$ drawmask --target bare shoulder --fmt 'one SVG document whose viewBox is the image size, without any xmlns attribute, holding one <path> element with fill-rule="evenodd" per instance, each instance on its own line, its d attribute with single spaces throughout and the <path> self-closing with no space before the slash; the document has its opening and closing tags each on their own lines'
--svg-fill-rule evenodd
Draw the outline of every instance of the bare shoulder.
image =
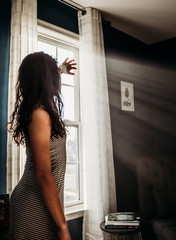
<svg viewBox="0 0 176 240">
<path fill-rule="evenodd" d="M 47 132 L 49 133 L 51 130 L 51 120 L 49 115 L 47 111 L 46 111 L 40 107 L 35 109 L 34 109 L 32 113 L 32 120 L 29 126 L 29 132 L 32 133 L 35 131 L 35 136 L 38 133 L 42 134 L 42 135 Z"/>
<path fill-rule="evenodd" d="M 43 108 L 39 107 L 35 109 L 34 109 L 32 113 L 32 121 L 38 121 L 48 123 L 50 123 L 51 119 L 50 121 L 50 117 L 47 111 L 46 112 Z"/>
</svg>

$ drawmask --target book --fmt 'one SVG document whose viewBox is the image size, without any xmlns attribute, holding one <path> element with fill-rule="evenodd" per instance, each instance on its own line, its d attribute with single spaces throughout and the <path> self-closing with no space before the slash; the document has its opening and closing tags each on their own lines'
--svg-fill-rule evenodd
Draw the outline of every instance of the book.
<svg viewBox="0 0 176 240">
<path fill-rule="evenodd" d="M 116 212 L 112 213 L 109 213 L 107 216 L 109 221 L 115 221 L 124 220 L 128 221 L 131 220 L 135 220 L 136 218 L 136 214 L 133 212 Z"/>
<path fill-rule="evenodd" d="M 117 229 L 121 230 L 126 229 L 124 230 L 129 229 L 139 229 L 139 226 L 129 226 L 123 225 L 125 226 L 121 225 L 123 226 L 113 225 L 107 225 L 106 224 L 105 229 L 112 229 L 117 230 Z"/>
<path fill-rule="evenodd" d="M 108 229 L 138 229 L 140 226 L 140 217 L 139 217 L 133 212 L 117 212 L 115 213 L 110 213 L 106 216 L 105 217 L 105 228 Z"/>
<path fill-rule="evenodd" d="M 105 216 L 105 226 L 111 225 L 118 226 L 134 226 L 138 227 L 140 225 L 140 221 L 138 220 L 130 220 L 132 221 L 128 220 L 116 220 L 118 221 L 114 220 L 116 221 L 111 220 L 113 221 L 108 220 L 108 216 Z"/>
</svg>

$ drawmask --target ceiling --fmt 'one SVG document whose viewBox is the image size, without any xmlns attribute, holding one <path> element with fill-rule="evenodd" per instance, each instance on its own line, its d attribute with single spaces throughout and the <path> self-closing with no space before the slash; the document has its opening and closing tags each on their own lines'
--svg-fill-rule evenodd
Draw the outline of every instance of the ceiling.
<svg viewBox="0 0 176 240">
<path fill-rule="evenodd" d="M 84 7 L 91 7 L 99 9 L 102 13 L 102 15 L 106 20 L 111 22 L 111 26 L 123 32 L 128 34 L 141 41 L 145 43 L 150 44 L 161 41 L 176 37 L 176 0 L 115 0 L 76 0 L 72 1 Z"/>
</svg>

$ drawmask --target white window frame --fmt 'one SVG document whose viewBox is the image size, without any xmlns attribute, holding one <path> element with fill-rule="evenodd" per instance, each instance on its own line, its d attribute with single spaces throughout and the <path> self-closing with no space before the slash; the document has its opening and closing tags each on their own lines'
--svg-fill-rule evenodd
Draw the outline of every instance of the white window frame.
<svg viewBox="0 0 176 240">
<path fill-rule="evenodd" d="M 80 100 L 79 78 L 79 68 L 78 68 L 75 76 L 76 78 L 78 90 L 79 93 L 77 97 L 77 100 L 79 104 L 78 110 L 80 112 L 78 113 L 79 117 L 78 121 L 72 121 L 66 120 L 65 122 L 66 126 L 74 126 L 78 127 L 78 131 L 79 135 L 78 134 L 79 147 L 78 145 L 79 151 L 79 169 L 80 183 L 79 181 L 80 187 L 80 200 L 75 202 L 73 205 L 65 205 L 65 211 L 66 219 L 69 220 L 83 216 L 84 207 L 83 194 L 83 176 L 82 145 L 82 133 L 81 118 L 80 105 L 81 107 Z M 45 41 L 52 44 L 52 43 L 57 44 L 57 43 L 61 44 L 65 44 L 69 46 L 74 47 L 79 49 L 80 44 L 79 43 L 79 35 L 49 23 L 43 21 L 38 19 L 37 24 L 38 40 Z M 79 59 L 75 59 L 77 63 Z"/>
</svg>

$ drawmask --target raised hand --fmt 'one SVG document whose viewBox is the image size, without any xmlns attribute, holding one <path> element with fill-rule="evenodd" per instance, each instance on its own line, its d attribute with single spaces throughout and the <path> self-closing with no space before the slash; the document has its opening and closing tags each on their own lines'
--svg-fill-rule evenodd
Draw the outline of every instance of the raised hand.
<svg viewBox="0 0 176 240">
<path fill-rule="evenodd" d="M 71 75 L 75 75 L 75 73 L 71 72 L 71 70 L 75 70 L 78 68 L 74 67 L 78 64 L 74 62 L 76 61 L 74 60 L 73 59 L 68 61 L 69 58 L 66 58 L 66 59 L 60 66 L 58 70 L 61 75 L 63 73 Z"/>
</svg>

